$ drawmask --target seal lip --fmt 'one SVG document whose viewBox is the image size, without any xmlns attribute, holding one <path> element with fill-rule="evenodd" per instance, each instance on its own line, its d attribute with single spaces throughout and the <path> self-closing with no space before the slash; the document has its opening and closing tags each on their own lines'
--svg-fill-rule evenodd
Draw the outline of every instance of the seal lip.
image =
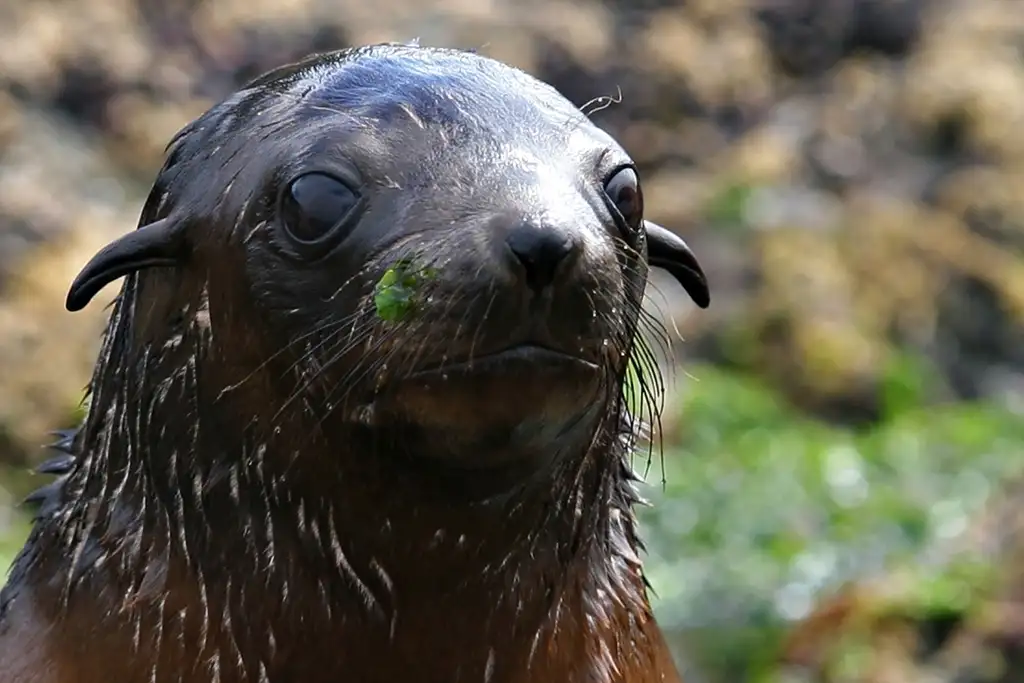
<svg viewBox="0 0 1024 683">
<path fill-rule="evenodd" d="M 414 371 L 404 378 L 410 380 L 439 376 L 463 376 L 479 374 L 484 375 L 497 371 L 516 372 L 524 372 L 531 368 L 543 370 L 560 369 L 573 369 L 579 371 L 596 372 L 600 369 L 598 364 L 581 357 L 532 342 L 526 342 L 513 345 L 502 350 L 469 358 L 436 364 Z"/>
</svg>

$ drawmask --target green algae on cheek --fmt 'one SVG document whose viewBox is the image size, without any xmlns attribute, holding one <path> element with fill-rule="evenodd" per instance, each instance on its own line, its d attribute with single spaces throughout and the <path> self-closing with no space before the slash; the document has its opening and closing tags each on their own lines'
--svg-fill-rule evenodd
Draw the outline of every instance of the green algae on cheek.
<svg viewBox="0 0 1024 683">
<path fill-rule="evenodd" d="M 387 269 L 374 288 L 374 303 L 378 317 L 387 322 L 396 322 L 407 318 L 416 308 L 418 291 L 424 283 L 436 277 L 436 271 L 430 268 L 414 269 L 411 259 L 401 259 Z"/>
</svg>

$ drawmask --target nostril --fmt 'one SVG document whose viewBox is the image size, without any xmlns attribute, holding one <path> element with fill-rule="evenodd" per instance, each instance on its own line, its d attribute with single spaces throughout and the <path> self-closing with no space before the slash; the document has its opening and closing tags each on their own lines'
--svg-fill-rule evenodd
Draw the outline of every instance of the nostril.
<svg viewBox="0 0 1024 683">
<path fill-rule="evenodd" d="M 570 235 L 556 229 L 539 227 L 531 225 L 519 225 L 506 236 L 506 244 L 524 268 L 527 284 L 531 289 L 539 290 L 551 285 L 554 281 L 561 265 L 576 251 L 577 245 Z"/>
</svg>

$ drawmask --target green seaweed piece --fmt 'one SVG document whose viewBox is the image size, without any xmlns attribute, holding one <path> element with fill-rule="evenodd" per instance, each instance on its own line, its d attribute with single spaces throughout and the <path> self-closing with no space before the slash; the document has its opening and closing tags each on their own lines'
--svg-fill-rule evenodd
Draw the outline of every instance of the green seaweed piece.
<svg viewBox="0 0 1024 683">
<path fill-rule="evenodd" d="M 412 261 L 408 259 L 400 259 L 392 267 L 388 268 L 375 286 L 374 301 L 377 314 L 384 321 L 395 322 L 405 319 L 416 307 L 416 294 L 423 282 L 436 278 L 436 270 L 427 268 L 412 271 Z"/>
</svg>

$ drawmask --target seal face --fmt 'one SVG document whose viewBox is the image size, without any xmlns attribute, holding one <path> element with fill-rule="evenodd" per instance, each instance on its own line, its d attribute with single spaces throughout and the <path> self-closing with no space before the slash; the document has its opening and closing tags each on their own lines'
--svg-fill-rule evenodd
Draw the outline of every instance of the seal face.
<svg viewBox="0 0 1024 683">
<path fill-rule="evenodd" d="M 271 178 L 263 194 L 283 193 L 295 215 L 253 216 L 250 221 L 270 228 L 254 232 L 249 248 L 254 263 L 254 286 L 282 305 L 268 306 L 268 317 L 281 320 L 303 300 L 304 329 L 322 320 L 340 323 L 356 315 L 343 334 L 367 336 L 356 360 L 342 364 L 347 371 L 360 363 L 374 368 L 346 408 L 373 422 L 400 421 L 430 432 L 430 441 L 457 431 L 460 441 L 521 438 L 544 424 L 563 430 L 594 402 L 599 386 L 617 379 L 602 373 L 622 366 L 632 314 L 620 302 L 640 296 L 644 280 L 639 186 L 627 155 L 553 90 L 504 65 L 461 53 L 443 53 L 425 64 L 416 51 L 392 53 L 335 70 L 295 74 L 286 93 L 303 93 L 313 125 L 285 133 L 302 142 L 307 152 L 285 163 L 298 181 L 279 189 Z M 344 212 L 334 250 L 302 263 L 309 275 L 298 292 L 276 277 L 281 259 L 296 256 L 294 226 L 339 194 L 322 187 L 302 200 L 300 184 L 314 173 L 329 173 L 348 196 L 358 197 L 358 211 Z M 382 320 L 368 303 L 375 286 L 397 263 L 411 278 L 408 307 L 399 320 Z M 608 184 L 623 201 L 630 223 L 618 217 Z"/>
<path fill-rule="evenodd" d="M 107 246 L 86 265 L 70 288 L 66 308 L 77 311 L 108 283 L 125 276 L 92 381 L 86 423 L 57 446 L 68 454 L 45 467 L 66 476 L 34 497 L 44 505 L 0 603 L 0 668 L 14 661 L 33 683 L 32 667 L 50 667 L 81 683 L 168 678 L 191 681 L 299 680 L 446 683 L 462 676 L 501 683 L 547 680 L 647 683 L 676 680 L 668 652 L 650 612 L 639 562 L 627 458 L 635 437 L 625 401 L 627 368 L 645 366 L 637 334 L 649 266 L 668 269 L 700 307 L 709 305 L 707 279 L 683 239 L 645 219 L 641 180 L 627 152 L 554 89 L 507 65 L 472 53 L 414 46 L 382 45 L 322 55 L 265 74 L 190 124 L 175 137 L 135 230 Z M 16 652 L 50 626 L 47 651 L 35 665 Z M 75 623 L 106 634 L 102 649 L 85 653 Z M 103 657 L 130 650 L 138 655 L 128 663 Z"/>
<path fill-rule="evenodd" d="M 340 374 L 333 380 L 350 391 L 344 413 L 376 423 L 400 421 L 450 445 L 455 436 L 480 457 L 483 441 L 531 438 L 531 431 L 569 429 L 595 402 L 601 385 L 618 383 L 645 280 L 641 192 L 627 153 L 553 89 L 505 65 L 467 53 L 388 50 L 341 65 L 321 64 L 279 77 L 264 107 L 281 102 L 300 111 L 291 129 L 273 132 L 289 140 L 289 153 L 269 162 L 276 172 L 262 176 L 261 197 L 283 196 L 275 214 L 257 207 L 244 223 L 256 226 L 246 246 L 254 287 L 270 321 L 281 329 L 310 328 L 325 324 L 337 337 L 365 339 L 340 366 L 346 374 L 363 365 L 365 381 L 354 386 Z M 383 320 L 369 303 L 374 287 L 397 265 L 412 278 L 401 320 Z M 278 278 L 284 259 L 298 260 L 299 280 Z M 311 252 L 299 242 L 313 224 L 323 246 Z M 246 124 L 258 135 L 259 117 Z"/>
<path fill-rule="evenodd" d="M 202 117 L 175 140 L 162 178 L 178 191 L 160 196 L 160 217 L 171 221 L 183 207 L 202 208 L 229 233 L 179 227 L 195 260 L 233 258 L 244 264 L 250 294 L 268 332 L 287 345 L 300 330 L 309 353 L 295 363 L 321 385 L 335 387 L 325 402 L 331 419 L 402 425 L 449 458 L 478 462 L 497 443 L 544 441 L 574 427 L 594 427 L 601 392 L 622 384 L 646 281 L 649 231 L 658 230 L 657 251 L 701 305 L 706 305 L 706 282 L 697 262 L 679 239 L 643 219 L 643 193 L 635 166 L 623 148 L 552 88 L 511 67 L 471 53 L 398 46 L 379 46 L 310 60 L 269 73 Z M 380 284 L 399 270 L 402 308 L 390 320 L 373 306 Z M 258 145 L 260 156 L 241 153 Z"/>
</svg>

